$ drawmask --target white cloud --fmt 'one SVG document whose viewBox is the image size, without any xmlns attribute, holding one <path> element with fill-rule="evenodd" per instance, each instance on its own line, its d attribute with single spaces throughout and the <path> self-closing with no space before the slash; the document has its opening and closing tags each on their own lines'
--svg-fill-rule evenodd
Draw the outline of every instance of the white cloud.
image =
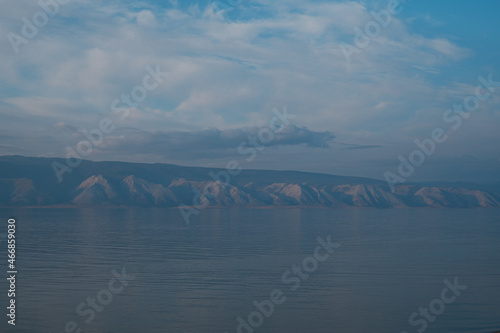
<svg viewBox="0 0 500 333">
<path fill-rule="evenodd" d="M 152 27 L 156 25 L 156 18 L 154 14 L 149 10 L 143 10 L 138 13 L 137 12 L 136 19 L 138 24 L 144 26 Z"/>
<path fill-rule="evenodd" d="M 64 114 L 64 110 L 73 106 L 70 101 L 63 99 L 56 99 L 36 96 L 34 97 L 22 97 L 8 98 L 4 100 L 4 101 L 17 107 L 23 112 L 28 115 L 40 117 L 60 117 Z"/>
<path fill-rule="evenodd" d="M 440 53 L 453 59 L 458 60 L 466 57 L 471 55 L 471 51 L 466 49 L 461 48 L 455 45 L 448 40 L 440 38 L 441 39 L 432 39 L 428 41 L 429 45 L 433 48 Z"/>
<path fill-rule="evenodd" d="M 365 4 L 354 2 L 318 2 L 293 0 L 261 5 L 257 2 L 245 3 L 222 16 L 210 12 L 209 6 L 177 4 L 166 9 L 145 3 L 123 4 L 117 1 L 104 7 L 90 1 L 74 3 L 52 19 L 50 24 L 17 55 L 8 46 L 1 49 L 0 74 L 4 80 L 0 97 L 6 104 L 0 105 L 1 113 L 11 115 L 18 111 L 44 118 L 39 125 L 48 127 L 60 123 L 89 128 L 111 113 L 110 102 L 143 82 L 146 66 L 159 64 L 170 75 L 134 111 L 130 118 L 119 125 L 136 127 L 150 131 L 182 128 L 197 129 L 215 127 L 222 130 L 234 127 L 261 125 L 268 121 L 273 107 L 287 105 L 290 112 L 297 115 L 297 124 L 318 131 L 332 131 L 359 144 L 413 142 L 405 132 L 418 117 L 419 121 L 411 134 L 424 133 L 440 108 L 451 104 L 459 86 L 451 83 L 445 86 L 428 78 L 473 55 L 471 51 L 448 39 L 440 37 L 426 37 L 412 32 L 406 22 L 395 16 L 389 26 L 347 64 L 339 47 L 341 41 L 353 41 L 355 26 L 361 27 L 372 18 Z M 19 29 L 19 18 L 9 18 L 5 13 L 1 15 L 0 32 Z M 18 17 L 34 10 L 22 2 L 9 2 L 9 12 Z M 10 127 L 2 120 L 3 129 Z"/>
</svg>

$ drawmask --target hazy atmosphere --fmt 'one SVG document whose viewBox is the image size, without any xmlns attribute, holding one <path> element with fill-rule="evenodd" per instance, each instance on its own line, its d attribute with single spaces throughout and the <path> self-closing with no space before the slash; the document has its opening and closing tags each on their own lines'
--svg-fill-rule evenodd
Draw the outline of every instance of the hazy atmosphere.
<svg viewBox="0 0 500 333">
<path fill-rule="evenodd" d="M 34 1 L 3 1 L 0 16 L 0 76 L 0 155 L 64 157 L 92 132 L 96 140 L 84 158 L 95 161 L 160 162 L 191 166 L 224 167 L 228 161 L 236 159 L 244 169 L 297 170 L 383 179 L 386 171 L 397 174 L 400 155 L 407 159 L 418 146 L 414 140 L 433 140 L 422 162 L 405 181 L 442 180 L 484 182 L 499 182 L 500 152 L 500 40 L 498 16 L 500 5 L 499 1 L 404 1 L 395 6 L 389 1 L 137 1 L 99 1 L 73 0 L 46 9 L 49 15 L 35 15 L 43 9 Z M 279 114 L 284 119 L 270 123 Z"/>
<path fill-rule="evenodd" d="M 0 237 L 1 303 L 4 310 L 1 333 L 365 333 L 500 333 L 500 25 L 498 0 L 186 0 L 0 0 Z"/>
</svg>

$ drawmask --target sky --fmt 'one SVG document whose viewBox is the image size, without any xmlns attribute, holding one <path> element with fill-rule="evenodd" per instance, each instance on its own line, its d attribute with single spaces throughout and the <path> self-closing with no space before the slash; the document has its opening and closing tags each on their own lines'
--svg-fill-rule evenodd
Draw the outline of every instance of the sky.
<svg viewBox="0 0 500 333">
<path fill-rule="evenodd" d="M 389 173 L 409 182 L 439 180 L 489 183 L 500 181 L 500 65 L 499 2 L 494 0 L 473 1 L 429 0 L 382 1 L 252 0 L 181 1 L 118 1 L 56 0 L 26 1 L 2 0 L 0 23 L 0 154 L 64 158 L 79 148 L 83 158 L 96 161 L 123 161 L 213 167 L 225 167 L 228 161 L 237 160 L 244 169 L 294 170 L 385 179 Z M 278 128 L 269 124 L 278 115 L 288 114 Z M 411 172 L 400 172 L 402 160 L 410 161 Z M 96 133 L 92 143 L 88 133 Z"/>
</svg>

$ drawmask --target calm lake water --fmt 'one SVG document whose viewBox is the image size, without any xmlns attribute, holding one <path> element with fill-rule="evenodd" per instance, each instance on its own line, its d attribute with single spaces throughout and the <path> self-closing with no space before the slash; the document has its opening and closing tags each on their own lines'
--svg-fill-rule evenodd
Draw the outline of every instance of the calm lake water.
<svg viewBox="0 0 500 333">
<path fill-rule="evenodd" d="M 493 332 L 500 329 L 500 211 L 492 209 L 448 210 L 373 210 L 284 209 L 266 210 L 206 209 L 186 227 L 178 210 L 146 209 L 39 209 L 23 210 L 3 209 L 0 215 L 5 220 L 0 234 L 6 235 L 7 218 L 13 216 L 17 221 L 17 326 L 12 330 L 4 312 L 0 332 L 78 332 L 73 323 L 83 332 L 118 333 L 194 332 L 198 333 L 237 332 L 239 316 L 248 324 L 250 314 L 256 324 L 262 318 L 262 323 L 253 332 L 302 333 L 416 332 L 425 328 L 425 332 Z M 303 260 L 314 255 L 319 237 L 326 240 L 329 234 L 332 242 L 341 244 L 325 261 Z M 280 290 L 282 304 L 277 304 L 269 317 L 258 314 L 254 301 L 269 300 L 274 289 Z M 113 288 L 123 287 L 121 292 L 110 292 L 109 282 L 113 279 L 112 270 L 122 271 L 135 276 L 126 286 L 116 283 Z M 286 277 L 298 279 L 300 284 L 282 281 L 283 274 L 304 261 L 311 272 L 303 280 L 292 273 Z M 440 300 L 446 280 L 453 281 L 468 287 L 457 296 L 450 291 L 444 296 L 455 299 L 447 304 Z M 421 314 L 413 318 L 419 324 L 410 325 L 409 317 L 421 307 L 428 308 L 431 303 L 439 314 L 427 320 Z M 98 294 L 105 303 L 98 311 L 85 304 L 88 298 L 95 298 Z M 0 283 L 4 311 L 8 303 L 6 278 Z M 7 259 L 5 254 L 1 268 L 6 276 Z M 83 303 L 81 311 L 88 310 L 82 317 L 75 309 Z M 0 246 L 6 254 L 6 243 L 3 237 Z M 240 332 L 252 332 L 241 325 Z M 328 253 L 321 248 L 321 255 Z"/>
</svg>

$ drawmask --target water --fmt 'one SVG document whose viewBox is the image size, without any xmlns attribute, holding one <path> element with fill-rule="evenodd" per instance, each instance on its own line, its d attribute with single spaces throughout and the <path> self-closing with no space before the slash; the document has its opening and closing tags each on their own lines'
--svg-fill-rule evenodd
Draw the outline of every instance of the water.
<svg viewBox="0 0 500 333">
<path fill-rule="evenodd" d="M 206 209 L 187 227 L 176 209 L 42 209 L 20 210 L 2 209 L 0 216 L 17 218 L 17 325 L 13 331 L 3 314 L 0 332 L 77 332 L 124 333 L 149 332 L 237 332 L 238 316 L 245 319 L 256 310 L 254 301 L 268 300 L 273 289 L 280 289 L 287 300 L 276 306 L 270 317 L 262 316 L 263 323 L 253 332 L 339 332 L 416 332 L 425 325 L 421 322 L 411 327 L 408 320 L 411 314 L 440 297 L 446 279 L 468 286 L 432 320 L 426 320 L 425 332 L 492 332 L 500 329 L 500 215 L 498 210 L 479 209 L 463 210 L 371 210 L 286 209 L 264 210 Z M 282 275 L 295 264 L 301 265 L 305 258 L 313 256 L 319 237 L 328 237 L 340 246 L 292 291 L 294 284 L 282 282 Z M 111 293 L 111 301 L 104 297 L 114 269 L 120 273 L 123 269 L 135 276 L 120 293 Z M 85 303 L 88 297 L 95 298 L 102 289 L 101 299 L 108 301 L 95 316 L 77 314 L 76 308 L 83 303 L 82 309 L 90 309 Z M 7 305 L 7 282 L 1 281 L 3 304 Z M 7 263 L 5 258 L 0 267 L 6 273 Z M 4 240 L 0 247 L 7 248 Z"/>
</svg>

